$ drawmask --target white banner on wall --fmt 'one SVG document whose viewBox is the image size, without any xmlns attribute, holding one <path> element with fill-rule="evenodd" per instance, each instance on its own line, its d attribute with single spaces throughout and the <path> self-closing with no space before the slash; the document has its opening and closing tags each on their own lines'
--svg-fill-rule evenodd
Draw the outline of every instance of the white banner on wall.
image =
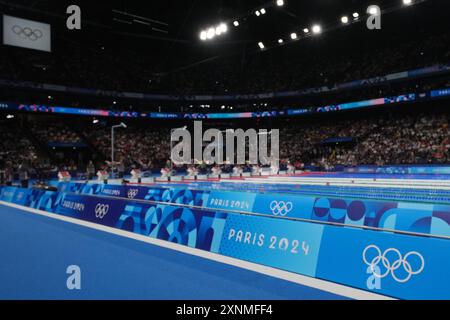
<svg viewBox="0 0 450 320">
<path fill-rule="evenodd" d="M 48 24 L 30 20 L 18 18 L 13 16 L 3 15 L 3 44 L 8 45 L 44 51 L 51 52 L 51 26 Z"/>
</svg>

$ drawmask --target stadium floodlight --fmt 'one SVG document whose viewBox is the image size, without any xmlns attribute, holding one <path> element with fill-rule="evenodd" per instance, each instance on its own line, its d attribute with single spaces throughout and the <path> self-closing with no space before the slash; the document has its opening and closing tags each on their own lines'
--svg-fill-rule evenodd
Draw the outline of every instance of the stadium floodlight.
<svg viewBox="0 0 450 320">
<path fill-rule="evenodd" d="M 407 6 L 411 5 L 412 4 L 412 0 L 403 0 L 403 4 Z"/>
<path fill-rule="evenodd" d="M 215 35 L 215 29 L 213 28 L 209 28 L 207 32 L 207 39 L 213 39 Z"/>
<path fill-rule="evenodd" d="M 228 30 L 228 25 L 225 23 L 221 23 L 219 26 L 220 30 L 221 28 L 222 33 L 226 33 Z"/>
<path fill-rule="evenodd" d="M 200 39 L 203 41 L 207 40 L 208 36 L 207 38 L 207 31 L 201 31 L 200 34 Z"/>
<path fill-rule="evenodd" d="M 278 42 L 279 44 L 283 44 L 284 42 L 284 40 L 283 39 L 279 39 Z"/>
<path fill-rule="evenodd" d="M 264 50 L 265 48 L 265 44 L 264 46 L 263 42 L 259 42 L 258 45 L 261 50 Z"/>
<path fill-rule="evenodd" d="M 305 34 L 309 33 L 309 29 L 308 28 L 304 28 L 303 31 Z"/>
<path fill-rule="evenodd" d="M 360 18 L 359 17 L 359 13 L 357 12 L 355 12 L 351 15 L 356 19 Z"/>
<path fill-rule="evenodd" d="M 347 24 L 349 22 L 349 18 L 347 16 L 343 16 L 341 17 L 341 21 L 343 24 Z"/>
<path fill-rule="evenodd" d="M 298 35 L 295 33 L 291 33 L 290 37 L 291 37 L 292 40 L 294 40 L 298 39 Z"/>
<path fill-rule="evenodd" d="M 284 0 L 277 0 L 276 3 L 276 5 L 280 7 L 283 6 L 284 6 Z"/>
<path fill-rule="evenodd" d="M 236 27 L 240 26 L 239 25 L 239 20 L 238 22 L 237 20 L 233 22 L 233 25 Z"/>
<path fill-rule="evenodd" d="M 8 119 L 13 119 L 16 117 L 14 115 L 10 114 L 9 114 L 5 117 Z"/>
<path fill-rule="evenodd" d="M 258 9 L 255 13 L 256 16 L 260 16 L 261 14 L 259 10 Z"/>
<path fill-rule="evenodd" d="M 263 15 L 267 13 L 266 12 L 265 8 L 261 8 L 263 9 L 260 9 L 260 13 Z"/>
<path fill-rule="evenodd" d="M 315 34 L 317 34 L 321 33 L 322 29 L 320 25 L 314 25 L 312 28 L 312 32 Z"/>
</svg>

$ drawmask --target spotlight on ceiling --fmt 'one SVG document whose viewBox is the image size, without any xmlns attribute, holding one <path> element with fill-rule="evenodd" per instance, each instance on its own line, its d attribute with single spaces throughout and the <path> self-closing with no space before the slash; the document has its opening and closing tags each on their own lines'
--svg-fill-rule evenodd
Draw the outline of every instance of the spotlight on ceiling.
<svg viewBox="0 0 450 320">
<path fill-rule="evenodd" d="M 214 28 L 209 28 L 207 31 L 207 39 L 213 39 L 215 37 L 215 33 L 216 33 Z"/>
<path fill-rule="evenodd" d="M 314 34 L 318 34 L 322 32 L 322 29 L 320 25 L 315 25 L 312 27 L 312 31 Z"/>
<path fill-rule="evenodd" d="M 278 42 L 279 44 L 283 44 L 284 42 L 284 40 L 283 39 L 279 39 Z"/>
<path fill-rule="evenodd" d="M 343 16 L 341 17 L 341 21 L 343 24 L 347 24 L 349 22 L 349 18 L 347 16 Z"/>
<path fill-rule="evenodd" d="M 237 20 L 233 22 L 233 24 L 236 28 L 237 27 L 240 25 L 238 21 Z"/>
<path fill-rule="evenodd" d="M 267 13 L 266 12 L 265 8 L 261 8 L 263 9 L 260 9 L 260 13 L 263 15 Z"/>
<path fill-rule="evenodd" d="M 412 4 L 412 0 L 403 0 L 403 4 L 407 6 L 411 5 Z"/>
<path fill-rule="evenodd" d="M 259 10 L 257 10 L 256 12 L 255 10 L 255 15 L 258 16 L 262 15 L 261 14 Z"/>
<path fill-rule="evenodd" d="M 276 3 L 276 5 L 280 7 L 283 6 L 284 6 L 284 0 L 277 0 Z"/>
<path fill-rule="evenodd" d="M 292 40 L 294 40 L 298 39 L 298 35 L 295 33 L 291 33 L 290 37 L 291 37 Z"/>
<path fill-rule="evenodd" d="M 304 28 L 303 31 L 305 34 L 309 33 L 309 29 L 308 28 Z"/>
<path fill-rule="evenodd" d="M 264 46 L 263 42 L 259 42 L 258 45 L 261 50 L 264 50 L 265 48 L 265 44 Z"/>
<path fill-rule="evenodd" d="M 228 30 L 228 25 L 225 23 L 221 23 L 219 26 L 220 30 L 221 28 L 222 33 L 226 33 Z"/>
<path fill-rule="evenodd" d="M 358 19 L 359 17 L 359 13 L 357 12 L 355 12 L 352 14 L 353 18 Z"/>
<path fill-rule="evenodd" d="M 205 31 L 201 31 L 200 34 L 200 39 L 203 41 L 207 40 L 207 32 Z"/>
</svg>

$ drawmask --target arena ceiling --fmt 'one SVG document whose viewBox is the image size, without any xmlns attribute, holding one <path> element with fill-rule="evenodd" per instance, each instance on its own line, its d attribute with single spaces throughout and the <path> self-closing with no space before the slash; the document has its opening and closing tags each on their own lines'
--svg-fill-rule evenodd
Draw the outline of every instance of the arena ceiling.
<svg viewBox="0 0 450 320">
<path fill-rule="evenodd" d="M 388 8 L 400 4 L 400 0 L 285 0 L 285 6 L 278 8 L 274 6 L 275 0 L 155 0 L 147 1 L 115 0 L 106 1 L 100 0 L 91 1 L 81 0 L 0 0 L 0 7 L 2 12 L 51 23 L 57 50 L 58 45 L 64 45 L 65 41 L 84 43 L 97 46 L 124 47 L 155 59 L 161 66 L 161 70 L 167 71 L 225 54 L 240 54 L 244 50 L 256 50 L 258 41 L 275 41 L 279 38 L 289 39 L 290 32 L 299 32 L 305 27 L 317 22 L 327 26 L 338 21 L 342 14 L 351 15 L 354 10 L 363 14 L 368 5 L 375 4 Z M 438 9 L 444 6 L 448 6 L 449 0 L 428 0 L 424 3 L 397 13 L 395 20 L 391 25 L 391 29 L 403 25 L 405 19 L 411 22 L 421 18 L 418 28 L 428 23 L 434 25 L 440 21 L 448 21 L 448 10 Z M 68 31 L 65 26 L 66 7 L 71 4 L 78 4 L 82 10 L 83 27 L 81 31 Z M 207 43 L 199 40 L 199 34 L 202 29 L 219 23 L 227 20 L 230 29 L 227 34 Z M 353 44 L 356 40 L 348 36 L 335 39 L 344 45 Z M 256 17 L 254 11 L 263 7 L 269 8 L 264 16 Z M 349 28 L 349 32 L 357 32 L 363 30 L 365 24 L 360 23 L 360 27 Z M 237 28 L 233 27 L 231 22 L 238 18 L 241 25 Z"/>
</svg>

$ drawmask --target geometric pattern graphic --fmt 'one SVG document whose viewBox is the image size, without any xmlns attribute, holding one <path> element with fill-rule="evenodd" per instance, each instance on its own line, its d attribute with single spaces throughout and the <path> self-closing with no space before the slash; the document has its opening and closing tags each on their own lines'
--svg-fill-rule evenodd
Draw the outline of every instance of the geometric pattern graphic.
<svg viewBox="0 0 450 320">
<path fill-rule="evenodd" d="M 263 193 L 226 191 L 216 192 L 208 190 L 194 190 L 186 188 L 160 187 L 115 186 L 100 184 L 60 183 L 59 191 L 71 192 L 83 194 L 114 195 L 118 197 L 130 199 L 130 193 L 133 199 L 140 199 L 164 203 L 181 204 L 200 207 L 213 211 L 218 209 L 227 210 L 238 210 L 263 214 L 274 215 L 275 204 L 288 204 L 285 217 L 308 219 L 317 221 L 402 231 L 416 233 L 450 236 L 450 205 L 401 201 L 394 201 L 344 198 L 338 197 L 334 198 L 327 196 L 322 197 L 302 195 L 292 195 L 288 198 L 276 193 Z M 212 205 L 217 202 L 217 198 L 221 198 L 219 203 L 228 204 L 229 207 Z M 235 208 L 238 203 L 247 205 Z M 260 205 L 265 202 L 268 205 Z"/>
<path fill-rule="evenodd" d="M 219 221 L 225 222 L 226 214 L 202 211 L 201 214 L 192 209 L 168 205 L 144 205 L 135 203 L 126 205 L 125 209 L 120 216 L 116 226 L 117 228 L 163 240 L 189 246 L 194 248 L 211 251 L 214 246 L 214 242 L 219 240 L 222 234 L 223 228 Z"/>
<path fill-rule="evenodd" d="M 368 200 L 317 198 L 315 200 L 311 219 L 321 221 L 371 227 L 383 229 L 396 230 L 417 233 L 450 236 L 450 206 L 444 205 L 425 204 L 402 202 L 391 202 Z"/>
</svg>

